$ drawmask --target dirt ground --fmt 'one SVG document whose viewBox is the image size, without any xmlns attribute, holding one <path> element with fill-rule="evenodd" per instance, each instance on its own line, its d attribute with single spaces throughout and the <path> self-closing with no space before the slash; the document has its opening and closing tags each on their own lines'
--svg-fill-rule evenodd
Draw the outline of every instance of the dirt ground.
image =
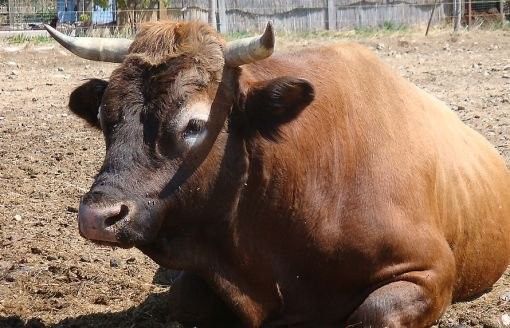
<svg viewBox="0 0 510 328">
<path fill-rule="evenodd" d="M 80 197 L 88 188 L 102 160 L 104 149 L 102 136 L 67 111 L 67 100 L 72 89 L 88 78 L 107 78 L 115 65 L 77 59 L 55 43 L 15 45 L 0 41 L 0 327 L 164 327 L 177 326 L 166 321 L 165 298 L 171 283 L 171 273 L 161 269 L 139 251 L 99 247 L 81 238 L 77 233 L 76 213 Z M 467 124 L 485 135 L 510 164 L 510 31 L 468 31 L 454 36 L 446 31 L 435 31 L 426 39 L 421 32 L 374 35 L 362 38 L 351 35 L 318 35 L 314 38 L 288 37 L 280 41 L 280 50 L 289 50 L 352 38 L 374 49 L 379 56 L 406 77 L 449 104 Z M 510 269 L 490 292 L 473 301 L 452 305 L 439 323 L 439 327 L 473 326 L 478 327 L 502 327 L 504 315 L 510 315 Z"/>
</svg>

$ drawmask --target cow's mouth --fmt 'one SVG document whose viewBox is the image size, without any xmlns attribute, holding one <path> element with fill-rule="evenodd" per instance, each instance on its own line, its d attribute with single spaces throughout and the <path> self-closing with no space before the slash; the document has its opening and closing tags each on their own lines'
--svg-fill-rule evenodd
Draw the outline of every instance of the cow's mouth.
<svg viewBox="0 0 510 328">
<path fill-rule="evenodd" d="M 135 246 L 135 244 L 127 239 L 116 235 L 115 237 L 116 239 L 115 241 L 99 239 L 92 235 L 86 231 L 84 233 L 80 225 L 79 230 L 79 234 L 84 238 L 90 241 L 99 246 L 115 247 L 127 249 Z"/>
<path fill-rule="evenodd" d="M 134 247 L 135 245 L 131 243 L 127 244 L 119 242 L 110 242 L 94 240 L 90 240 L 90 241 L 99 246 L 105 246 L 115 248 L 119 248 L 128 249 Z"/>
<path fill-rule="evenodd" d="M 170 262 L 171 262 L 172 254 L 169 240 L 165 238 L 162 238 L 152 243 L 137 246 L 137 248 L 159 265 L 164 267 L 171 268 L 173 267 Z"/>
<path fill-rule="evenodd" d="M 169 250 L 165 248 L 160 248 L 160 243 L 152 243 L 154 244 L 141 245 L 137 247 L 143 253 L 149 257 L 155 262 L 163 267 L 172 267 L 168 264 L 169 258 Z"/>
</svg>

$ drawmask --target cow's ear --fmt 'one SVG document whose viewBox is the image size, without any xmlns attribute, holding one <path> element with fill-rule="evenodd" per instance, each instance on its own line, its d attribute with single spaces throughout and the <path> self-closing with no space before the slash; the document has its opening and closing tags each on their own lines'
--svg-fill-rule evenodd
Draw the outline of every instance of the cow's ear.
<svg viewBox="0 0 510 328">
<path fill-rule="evenodd" d="M 280 126 L 293 120 L 313 101 L 315 95 L 313 85 L 308 81 L 304 79 L 291 77 L 280 77 L 270 80 L 258 82 L 249 85 L 245 93 L 244 103 L 242 106 L 247 115 L 248 123 L 251 129 L 256 129 L 261 135 L 270 140 L 275 141 L 280 137 Z"/>
<path fill-rule="evenodd" d="M 77 88 L 70 94 L 69 107 L 72 112 L 96 128 L 101 129 L 100 123 L 98 117 L 98 112 L 104 92 L 109 82 L 99 79 L 91 79 Z"/>
</svg>

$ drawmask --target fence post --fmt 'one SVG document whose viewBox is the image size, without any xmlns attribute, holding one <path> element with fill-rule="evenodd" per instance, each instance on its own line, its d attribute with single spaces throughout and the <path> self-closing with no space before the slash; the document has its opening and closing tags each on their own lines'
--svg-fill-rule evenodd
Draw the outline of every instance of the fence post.
<svg viewBox="0 0 510 328">
<path fill-rule="evenodd" d="M 166 3 L 165 1 L 161 0 L 159 0 L 159 20 L 167 20 L 168 18 Z"/>
<path fill-rule="evenodd" d="M 500 8 L 501 20 L 502 24 L 504 24 L 506 19 L 504 9 L 504 0 L 500 0 L 499 6 L 500 6 L 499 10 Z"/>
<path fill-rule="evenodd" d="M 209 25 L 210 25 L 216 29 L 217 29 L 216 18 L 216 9 L 217 5 L 216 0 L 209 0 L 208 13 L 208 21 Z"/>
<path fill-rule="evenodd" d="M 13 3 L 14 2 L 13 0 L 9 0 L 8 3 L 9 22 L 9 23 L 11 30 L 14 26 L 14 13 L 15 7 Z"/>
<path fill-rule="evenodd" d="M 472 28 L 471 24 L 472 26 L 472 4 L 471 0 L 467 0 L 468 2 L 468 29 L 471 29 Z"/>
<path fill-rule="evenodd" d="M 227 33 L 228 31 L 228 26 L 226 13 L 226 9 L 225 0 L 218 0 L 218 17 L 219 23 L 218 21 L 219 29 L 220 33 Z"/>
<path fill-rule="evenodd" d="M 431 24 L 436 7 L 437 3 L 437 0 L 434 0 L 433 8 L 432 9 L 427 26 L 425 36 L 428 36 L 429 29 Z"/>
<path fill-rule="evenodd" d="M 337 16 L 336 4 L 336 0 L 327 0 L 327 12 L 328 20 L 327 29 L 330 30 L 336 30 L 337 24 L 336 20 Z"/>
<path fill-rule="evenodd" d="M 453 19 L 454 27 L 454 32 L 457 32 L 460 26 L 461 21 L 462 5 L 462 0 L 455 0 L 453 1 L 454 7 Z"/>
</svg>

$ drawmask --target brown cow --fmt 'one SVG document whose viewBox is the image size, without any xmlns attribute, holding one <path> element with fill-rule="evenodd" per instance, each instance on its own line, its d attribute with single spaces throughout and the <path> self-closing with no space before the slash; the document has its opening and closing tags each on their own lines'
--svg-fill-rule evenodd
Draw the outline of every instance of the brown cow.
<svg viewBox="0 0 510 328">
<path fill-rule="evenodd" d="M 79 233 L 93 241 L 126 247 L 136 246 L 162 266 L 185 271 L 173 289 L 172 314 L 179 319 L 204 326 L 228 326 L 239 320 L 242 327 L 324 327 L 359 326 L 422 327 L 432 325 L 452 302 L 466 299 L 486 291 L 503 273 L 510 261 L 510 174 L 503 160 L 485 138 L 462 123 L 446 105 L 399 77 L 366 48 L 352 43 L 311 49 L 269 57 L 274 39 L 270 25 L 262 37 L 228 44 L 212 29 L 201 23 L 153 23 L 142 29 L 133 42 L 66 38 L 50 29 L 59 41 L 81 57 L 123 62 L 112 74 L 109 82 L 93 80 L 76 89 L 71 96 L 70 109 L 102 130 L 106 141 L 106 159 L 90 190 L 82 199 L 79 214 Z"/>
</svg>

